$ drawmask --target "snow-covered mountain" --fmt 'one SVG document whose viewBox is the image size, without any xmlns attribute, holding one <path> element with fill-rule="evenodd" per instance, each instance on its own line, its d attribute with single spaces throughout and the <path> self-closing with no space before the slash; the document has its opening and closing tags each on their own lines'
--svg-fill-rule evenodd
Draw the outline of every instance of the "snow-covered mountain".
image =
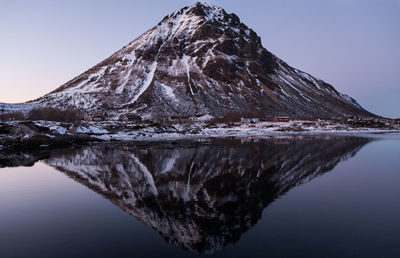
<svg viewBox="0 0 400 258">
<path fill-rule="evenodd" d="M 345 115 L 361 115 L 368 116 L 373 115 L 364 110 L 354 99 L 337 91 L 330 85 L 306 73 L 293 68 L 268 51 L 262 46 L 260 37 L 251 29 L 241 22 L 235 14 L 228 14 L 222 8 L 209 4 L 196 3 L 192 6 L 184 8 L 167 16 L 157 25 L 102 62 L 53 91 L 33 102 L 37 105 L 58 107 L 75 106 L 90 112 L 104 110 L 115 114 L 130 111 L 136 111 L 143 115 L 153 116 L 176 115 L 196 115 L 209 114 L 215 116 L 220 116 L 228 112 L 236 111 L 244 113 L 257 112 L 265 116 L 284 115 L 301 118 L 320 118 L 338 117 Z"/>
<path fill-rule="evenodd" d="M 228 244 L 238 241 L 243 234 L 258 222 L 265 207 L 297 185 L 304 183 L 333 169 L 338 163 L 355 155 L 359 149 L 371 140 L 366 138 L 330 137 L 323 140 L 314 138 L 298 140 L 285 144 L 276 144 L 271 140 L 256 143 L 237 140 L 218 140 L 206 143 L 190 142 L 181 142 L 135 146 L 110 145 L 89 147 L 78 150 L 63 150 L 61 154 L 53 152 L 45 163 L 59 170 L 107 198 L 115 204 L 161 234 L 168 242 L 199 253 L 209 253 L 222 249 Z"/>
</svg>

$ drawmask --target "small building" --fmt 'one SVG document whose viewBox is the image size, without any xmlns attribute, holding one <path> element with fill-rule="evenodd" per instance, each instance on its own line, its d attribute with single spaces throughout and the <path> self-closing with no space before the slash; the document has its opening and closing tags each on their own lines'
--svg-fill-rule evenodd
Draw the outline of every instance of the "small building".
<svg viewBox="0 0 400 258">
<path fill-rule="evenodd" d="M 83 118 L 84 121 L 89 122 L 95 122 L 106 121 L 107 117 L 102 115 L 95 115 L 93 116 L 87 116 Z"/>
<path fill-rule="evenodd" d="M 205 121 L 210 120 L 214 117 L 210 115 L 197 115 L 193 117 L 188 118 L 191 120 L 194 121 Z"/>
<path fill-rule="evenodd" d="M 247 117 L 249 118 L 243 117 L 241 119 L 242 124 L 243 123 L 256 123 L 260 121 L 260 118 L 253 118 Z"/>
<path fill-rule="evenodd" d="M 274 122 L 289 122 L 290 120 L 290 118 L 286 116 L 277 116 L 274 118 Z"/>
<path fill-rule="evenodd" d="M 142 119 L 141 116 L 134 114 L 125 114 L 121 116 L 120 119 L 122 121 L 128 122 L 129 121 L 139 122 L 143 120 Z"/>
<path fill-rule="evenodd" d="M 106 121 L 106 117 L 102 115 L 95 115 L 97 116 L 92 116 L 91 119 L 91 121 L 96 122 Z"/>
</svg>

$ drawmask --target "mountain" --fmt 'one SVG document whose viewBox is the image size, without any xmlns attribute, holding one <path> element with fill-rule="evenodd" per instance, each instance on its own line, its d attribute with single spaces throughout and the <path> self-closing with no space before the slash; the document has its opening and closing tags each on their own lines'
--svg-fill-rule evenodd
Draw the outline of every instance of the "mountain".
<svg viewBox="0 0 400 258">
<path fill-rule="evenodd" d="M 334 87 L 306 73 L 293 68 L 264 48 L 258 35 L 251 29 L 241 22 L 235 14 L 228 14 L 222 8 L 209 4 L 196 3 L 192 6 L 184 8 L 167 16 L 157 25 L 97 65 L 48 94 L 34 101 L 34 105 L 60 107 L 75 106 L 90 112 L 106 111 L 115 115 L 126 112 L 136 112 L 147 117 L 171 115 L 198 115 L 209 114 L 215 116 L 221 116 L 228 112 L 239 112 L 243 113 L 256 112 L 265 116 L 286 115 L 299 118 L 329 118 L 350 115 L 373 116 L 350 97 L 337 91 Z"/>
<path fill-rule="evenodd" d="M 58 154 L 55 150 L 44 162 L 105 197 L 116 205 L 158 232 L 167 242 L 198 253 L 211 253 L 222 249 L 227 245 L 238 241 L 242 235 L 259 221 L 265 208 L 293 188 L 309 181 L 330 171 L 339 163 L 354 156 L 371 139 L 346 137 L 328 137 L 321 139 L 316 138 L 286 139 L 286 143 L 278 139 L 255 142 L 243 142 L 239 139 L 233 140 L 217 140 L 210 142 L 193 142 L 153 143 L 146 145 L 129 146 L 113 145 L 96 146 L 79 149 L 62 150 Z"/>
</svg>

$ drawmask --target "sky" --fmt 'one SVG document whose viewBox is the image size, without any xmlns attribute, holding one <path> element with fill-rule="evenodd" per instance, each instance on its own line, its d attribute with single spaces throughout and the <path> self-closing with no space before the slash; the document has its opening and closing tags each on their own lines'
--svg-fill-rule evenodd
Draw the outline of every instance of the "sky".
<svg viewBox="0 0 400 258">
<path fill-rule="evenodd" d="M 229 13 L 235 13 L 240 17 L 241 21 L 258 33 L 262 40 L 263 46 L 293 67 L 309 73 L 333 85 L 336 89 L 353 97 L 366 109 L 378 115 L 400 119 L 400 84 L 398 78 L 400 63 L 400 0 L 213 0 L 208 2 L 222 7 Z M 188 0 L 171 1 L 159 0 L 115 0 L 111 1 L 97 0 L 25 0 L 0 0 L 0 102 L 15 103 L 35 99 L 55 89 L 111 55 L 155 25 L 167 15 L 183 7 L 197 2 Z"/>
</svg>

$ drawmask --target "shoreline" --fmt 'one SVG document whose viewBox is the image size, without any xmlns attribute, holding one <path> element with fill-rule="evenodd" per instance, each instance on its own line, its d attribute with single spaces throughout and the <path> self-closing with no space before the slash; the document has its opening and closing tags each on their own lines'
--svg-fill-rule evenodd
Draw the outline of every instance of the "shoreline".
<svg viewBox="0 0 400 258">
<path fill-rule="evenodd" d="M 0 151 L 14 149 L 36 149 L 85 145 L 97 142 L 113 142 L 117 141 L 124 142 L 157 141 L 192 140 L 200 139 L 233 137 L 244 138 L 248 137 L 261 138 L 276 138 L 290 136 L 340 136 L 373 137 L 393 136 L 400 139 L 400 127 L 397 123 L 392 126 L 378 127 L 365 127 L 353 126 L 345 122 L 326 122 L 294 121 L 283 123 L 268 122 L 246 123 L 212 124 L 202 123 L 180 124 L 136 123 L 109 121 L 96 123 L 90 122 L 82 122 L 78 124 L 48 121 L 10 121 L 0 123 Z"/>
<path fill-rule="evenodd" d="M 240 123 L 231 125 L 223 124 L 216 125 L 198 124 L 185 125 L 179 124 L 171 125 L 149 124 L 131 124 L 110 122 L 96 123 L 83 123 L 77 124 L 43 121 L 14 121 L 6 123 L 0 123 L 0 167 L 31 166 L 37 161 L 49 157 L 53 152 L 90 146 L 105 145 L 134 146 L 164 144 L 170 144 L 174 146 L 181 144 L 207 144 L 216 141 L 227 141 L 241 144 L 266 140 L 272 140 L 276 144 L 289 144 L 294 141 L 314 138 L 328 139 L 339 137 L 349 137 L 395 139 L 400 140 L 400 130 L 396 129 L 358 128 L 344 128 L 340 130 L 333 130 L 328 127 L 316 128 L 294 127 L 296 130 L 290 130 L 287 123 L 276 123 L 262 122 L 248 125 Z M 293 122 L 292 127 L 295 123 L 299 122 Z"/>
</svg>

